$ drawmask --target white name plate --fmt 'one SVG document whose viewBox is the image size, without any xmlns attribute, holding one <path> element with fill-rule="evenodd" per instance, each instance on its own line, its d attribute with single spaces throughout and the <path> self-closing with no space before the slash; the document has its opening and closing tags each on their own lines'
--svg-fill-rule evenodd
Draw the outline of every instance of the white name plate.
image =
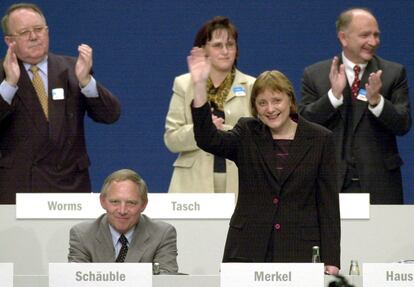
<svg viewBox="0 0 414 287">
<path fill-rule="evenodd" d="M 235 195 L 231 193 L 214 194 L 210 193 L 174 193 L 170 194 L 152 193 L 150 197 L 146 210 L 143 212 L 152 218 L 179 219 L 191 218 L 194 219 L 227 219 L 231 217 L 234 211 L 235 203 Z"/>
<path fill-rule="evenodd" d="M 13 263 L 0 263 L 0 278 L 1 286 L 4 287 L 13 287 L 13 271 L 14 273 Z"/>
<path fill-rule="evenodd" d="M 99 193 L 16 193 L 16 219 L 23 219 L 90 219 L 99 217 L 102 214 L 106 211 L 101 207 L 99 199 Z"/>
<path fill-rule="evenodd" d="M 257 287 L 272 287 L 276 286 L 281 287 L 319 287 L 324 286 L 324 268 L 323 263 L 222 263 L 220 278 L 221 282 L 220 287 L 238 287 L 242 286 Z"/>
<path fill-rule="evenodd" d="M 152 263 L 65 263 L 49 263 L 49 287 L 111 287 L 115 286 L 120 287 L 152 287 Z"/>
<path fill-rule="evenodd" d="M 370 197 L 368 193 L 339 193 L 340 207 L 340 215 L 341 219 L 370 219 Z"/>
<path fill-rule="evenodd" d="M 218 194 L 196 193 L 197 194 L 177 193 L 172 194 L 164 193 L 149 193 L 148 198 L 149 202 L 144 213 L 154 219 L 226 219 L 230 218 L 234 210 L 235 202 L 235 195 L 231 193 Z M 94 219 L 105 213 L 100 204 L 99 197 L 99 193 L 18 193 L 16 196 L 16 219 Z"/>
<path fill-rule="evenodd" d="M 392 263 L 363 263 L 363 287 L 410 287 L 414 286 L 414 264 Z"/>
</svg>

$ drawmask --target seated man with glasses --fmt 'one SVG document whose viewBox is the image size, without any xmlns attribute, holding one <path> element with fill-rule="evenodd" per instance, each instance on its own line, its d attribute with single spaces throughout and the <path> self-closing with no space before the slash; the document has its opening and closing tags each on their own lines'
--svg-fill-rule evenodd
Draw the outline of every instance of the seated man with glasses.
<svg viewBox="0 0 414 287">
<path fill-rule="evenodd" d="M 10 6 L 2 19 L 2 28 L 8 48 L 0 70 L 0 204 L 15 204 L 15 193 L 50 192 L 91 192 L 91 187 L 88 168 L 90 164 L 85 145 L 84 126 L 84 117 L 86 112 L 95 121 L 105 123 L 114 123 L 120 117 L 120 105 L 118 99 L 92 77 L 92 48 L 82 43 L 78 48 L 79 56 L 75 58 L 49 53 L 49 35 L 45 17 L 39 7 L 33 4 L 21 3 Z"/>
<path fill-rule="evenodd" d="M 69 262 L 146 262 L 159 264 L 159 272 L 173 274 L 178 272 L 177 260 L 176 230 L 173 226 L 165 222 L 152 220 L 145 215 L 141 214 L 147 206 L 148 200 L 147 196 L 148 190 L 146 183 L 136 172 L 128 169 L 123 169 L 114 172 L 106 178 L 101 191 L 100 200 L 101 206 L 106 210 L 106 214 L 102 214 L 96 221 L 79 223 L 70 230 L 70 245 L 68 258 Z"/>
</svg>

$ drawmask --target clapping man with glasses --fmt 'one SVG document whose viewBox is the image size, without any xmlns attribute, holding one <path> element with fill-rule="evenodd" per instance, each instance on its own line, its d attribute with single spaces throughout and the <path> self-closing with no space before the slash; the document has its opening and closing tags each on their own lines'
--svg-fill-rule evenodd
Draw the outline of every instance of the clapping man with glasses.
<svg viewBox="0 0 414 287">
<path fill-rule="evenodd" d="M 46 192 L 91 192 L 88 168 L 90 164 L 85 145 L 84 130 L 84 117 L 86 112 L 95 121 L 105 123 L 114 123 L 120 117 L 120 105 L 118 99 L 92 77 L 92 48 L 84 44 L 78 46 L 78 58 L 49 54 L 49 29 L 42 11 L 35 4 L 19 3 L 9 7 L 2 20 L 2 26 L 5 42 L 8 48 L 0 69 L 0 204 L 15 204 L 15 193 Z"/>
</svg>

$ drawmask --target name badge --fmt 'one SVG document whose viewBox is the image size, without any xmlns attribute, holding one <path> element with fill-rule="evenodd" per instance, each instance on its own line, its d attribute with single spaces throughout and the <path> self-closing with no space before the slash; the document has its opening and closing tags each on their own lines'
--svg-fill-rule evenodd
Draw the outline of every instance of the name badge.
<svg viewBox="0 0 414 287">
<path fill-rule="evenodd" d="M 242 286 L 257 287 L 272 287 L 276 286 L 281 287 L 301 287 L 305 286 L 310 287 L 317 287 L 324 286 L 324 268 L 323 263 L 222 263 L 220 277 L 221 275 L 221 287 L 238 287 Z"/>
<path fill-rule="evenodd" d="M 0 263 L 0 278 L 1 286 L 4 287 L 13 287 L 13 277 L 14 267 L 13 263 Z"/>
<path fill-rule="evenodd" d="M 357 98 L 359 100 L 367 102 L 365 101 L 367 101 L 366 94 L 366 90 L 361 88 L 359 91 Z"/>
<path fill-rule="evenodd" d="M 64 89 L 62 88 L 56 88 L 52 90 L 52 99 L 55 100 L 64 100 Z"/>
<path fill-rule="evenodd" d="M 233 88 L 233 93 L 237 96 L 246 96 L 246 92 L 244 88 L 244 87 L 241 86 L 237 86 Z"/>
<path fill-rule="evenodd" d="M 152 287 L 152 263 L 67 263 L 49 263 L 49 287 L 99 287 L 103 286 L 132 287 Z"/>
<path fill-rule="evenodd" d="M 410 287 L 414 286 L 414 264 L 394 263 L 363 263 L 363 287 Z"/>
</svg>

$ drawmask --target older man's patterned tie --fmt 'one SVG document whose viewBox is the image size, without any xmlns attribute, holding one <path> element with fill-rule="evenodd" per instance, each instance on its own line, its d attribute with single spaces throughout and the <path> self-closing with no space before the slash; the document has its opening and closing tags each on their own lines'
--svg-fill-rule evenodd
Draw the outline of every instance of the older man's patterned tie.
<svg viewBox="0 0 414 287">
<path fill-rule="evenodd" d="M 33 75 L 32 83 L 35 89 L 40 103 L 43 111 L 45 115 L 46 119 L 48 119 L 48 97 L 46 92 L 45 89 L 43 81 L 39 73 L 39 68 L 36 66 L 31 66 L 30 69 Z"/>
<path fill-rule="evenodd" d="M 121 234 L 120 238 L 119 236 L 119 241 L 122 245 L 122 246 L 119 253 L 117 259 L 116 257 L 116 262 L 124 262 L 128 251 L 128 241 L 124 234 Z"/>
<path fill-rule="evenodd" d="M 353 67 L 355 77 L 351 87 L 352 94 L 352 98 L 355 100 L 357 98 L 359 90 L 360 84 L 359 74 L 361 70 L 361 68 L 359 65 L 355 65 L 354 68 Z"/>
</svg>

